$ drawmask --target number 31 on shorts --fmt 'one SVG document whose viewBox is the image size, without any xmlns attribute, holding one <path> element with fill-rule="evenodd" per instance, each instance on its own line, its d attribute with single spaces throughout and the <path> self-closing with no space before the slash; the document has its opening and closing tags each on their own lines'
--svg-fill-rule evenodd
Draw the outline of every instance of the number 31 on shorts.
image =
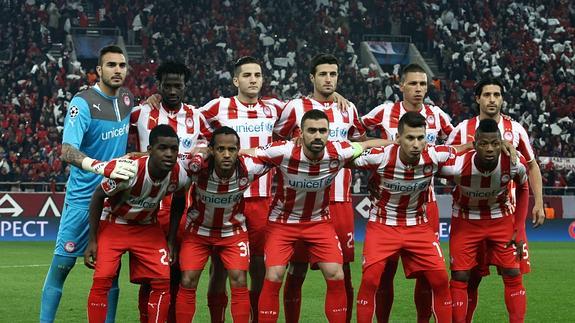
<svg viewBox="0 0 575 323">
<path fill-rule="evenodd" d="M 245 242 L 243 241 L 241 242 L 240 242 L 236 245 L 239 247 L 240 251 L 240 257 L 249 257 L 249 242 Z"/>
</svg>

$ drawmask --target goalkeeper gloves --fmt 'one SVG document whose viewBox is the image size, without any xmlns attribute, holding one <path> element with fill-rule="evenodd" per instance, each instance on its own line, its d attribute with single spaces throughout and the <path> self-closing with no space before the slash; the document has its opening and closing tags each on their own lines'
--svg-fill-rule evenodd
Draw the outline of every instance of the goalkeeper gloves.
<svg viewBox="0 0 575 323">
<path fill-rule="evenodd" d="M 108 162 L 104 162 L 87 157 L 82 160 L 82 169 L 113 179 L 117 179 L 126 180 L 133 177 L 137 172 L 137 165 L 136 161 L 128 159 L 121 158 L 112 160 Z"/>
</svg>

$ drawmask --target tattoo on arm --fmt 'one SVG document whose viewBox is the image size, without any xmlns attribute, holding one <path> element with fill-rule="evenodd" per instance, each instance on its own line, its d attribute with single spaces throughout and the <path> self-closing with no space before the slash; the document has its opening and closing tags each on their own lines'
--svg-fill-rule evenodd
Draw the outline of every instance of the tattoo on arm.
<svg viewBox="0 0 575 323">
<path fill-rule="evenodd" d="M 63 145 L 62 143 L 62 148 L 61 159 L 66 162 L 70 163 L 75 166 L 81 168 L 82 168 L 82 160 L 88 156 L 69 144 L 65 143 Z"/>
</svg>

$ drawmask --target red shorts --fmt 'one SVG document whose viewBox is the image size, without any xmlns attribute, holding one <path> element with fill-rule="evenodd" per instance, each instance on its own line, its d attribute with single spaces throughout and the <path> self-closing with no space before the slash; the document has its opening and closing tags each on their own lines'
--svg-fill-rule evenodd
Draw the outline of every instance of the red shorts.
<svg viewBox="0 0 575 323">
<path fill-rule="evenodd" d="M 353 202 L 330 202 L 329 209 L 331 220 L 341 245 L 344 263 L 354 262 L 354 217 Z M 309 262 L 309 254 L 304 243 L 298 242 L 295 247 L 294 254 L 291 261 L 298 262 Z"/>
<path fill-rule="evenodd" d="M 470 220 L 458 218 L 453 218 L 451 224 L 450 250 L 451 268 L 452 271 L 470 270 L 478 265 L 477 259 L 478 255 L 481 251 L 481 245 L 485 243 L 487 254 L 487 263 L 502 268 L 519 268 L 519 263 L 516 259 L 513 247 L 505 247 L 512 237 L 514 228 L 512 217 L 508 216 L 503 218 L 484 220 Z"/>
<path fill-rule="evenodd" d="M 161 201 L 159 211 L 158 209 L 157 218 L 159 223 L 166 237 L 167 237 L 169 233 L 170 219 L 170 211 L 171 205 L 172 195 L 168 195 Z M 186 217 L 185 211 L 181 218 L 180 223 L 177 234 L 177 241 L 181 242 L 185 231 Z M 187 210 L 187 207 L 184 209 Z"/>
<path fill-rule="evenodd" d="M 426 205 L 426 215 L 429 222 L 432 228 L 436 234 L 437 235 L 437 239 L 439 242 L 439 211 L 437 201 L 429 201 Z"/>
<path fill-rule="evenodd" d="M 179 258 L 180 267 L 182 271 L 195 270 L 202 270 L 207 262 L 208 256 L 218 254 L 227 270 L 240 270 L 247 271 L 249 267 L 249 243 L 248 234 L 245 232 L 232 236 L 223 238 L 221 237 L 208 237 L 199 235 L 195 233 L 187 232 L 184 236 L 180 249 Z"/>
<path fill-rule="evenodd" d="M 480 247 L 478 252 L 477 257 L 478 266 L 474 268 L 482 276 L 487 276 L 491 273 L 489 267 L 491 260 L 491 253 L 488 249 L 485 241 Z M 523 255 L 521 260 L 519 263 L 520 272 L 523 274 L 530 273 L 530 263 L 528 246 L 526 236 L 524 236 L 522 240 L 519 236 L 517 239 L 525 241 L 523 248 Z"/>
<path fill-rule="evenodd" d="M 265 243 L 267 222 L 269 214 L 269 209 L 272 202 L 272 197 L 252 197 L 250 198 L 244 198 L 244 214 L 246 218 L 246 223 L 249 235 L 250 249 L 250 254 L 256 256 L 263 256 Z"/>
<path fill-rule="evenodd" d="M 372 265 L 390 259 L 393 261 L 398 253 L 401 257 L 406 277 L 411 277 L 418 272 L 422 271 L 441 270 L 445 270 L 445 265 L 443 255 L 439 244 L 431 227 L 428 223 L 412 226 L 391 226 L 380 223 L 369 221 L 366 227 L 366 231 L 363 254 L 363 270 Z"/>
<path fill-rule="evenodd" d="M 309 253 L 309 263 L 314 264 L 321 262 L 328 263 L 343 263 L 341 247 L 332 222 L 323 221 L 321 222 L 312 222 L 295 224 L 291 224 L 268 222 L 265 250 L 265 261 L 266 267 L 268 267 L 288 264 L 294 253 L 296 242 L 301 241 L 306 249 Z"/>
<path fill-rule="evenodd" d="M 121 260 L 122 255 L 126 252 L 129 252 L 130 270 L 130 281 L 133 283 L 139 283 L 155 279 L 170 279 L 170 273 L 168 249 L 166 240 L 159 224 L 139 225 L 118 224 L 101 220 L 98 235 L 98 245 L 96 266 L 94 274 L 94 278 L 107 278 L 116 276 Z"/>
</svg>

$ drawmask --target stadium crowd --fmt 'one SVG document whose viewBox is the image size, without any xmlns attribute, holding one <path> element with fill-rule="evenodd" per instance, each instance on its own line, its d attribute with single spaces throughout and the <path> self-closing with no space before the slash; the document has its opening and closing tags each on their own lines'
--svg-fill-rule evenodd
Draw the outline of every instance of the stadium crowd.
<svg viewBox="0 0 575 323">
<path fill-rule="evenodd" d="M 214 97 L 234 95 L 231 79 L 232 62 L 239 56 L 251 55 L 262 59 L 266 78 L 262 94 L 287 99 L 308 94 L 310 88 L 306 61 L 317 52 L 334 52 L 343 64 L 338 87 L 342 94 L 354 102 L 362 115 L 386 100 L 397 100 L 400 96 L 397 74 L 380 76 L 371 68 L 360 68 L 358 58 L 361 35 L 369 33 L 409 34 L 420 50 L 434 54 L 447 78 L 434 81 L 428 92 L 429 98 L 453 117 L 454 124 L 476 114 L 472 86 L 485 73 L 501 78 L 506 86 L 504 112 L 520 122 L 528 131 L 537 155 L 575 158 L 575 108 L 575 59 L 570 35 L 575 34 L 575 5 L 569 1 L 534 1 L 524 4 L 508 0 L 495 2 L 450 1 L 444 2 L 391 1 L 357 2 L 317 0 L 303 3 L 292 1 L 216 1 L 200 0 L 192 7 L 185 1 L 119 1 L 107 0 L 93 2 L 100 27 L 118 27 L 125 37 L 143 46 L 144 60 L 130 62 L 130 75 L 125 83 L 137 98 L 145 98 L 156 91 L 153 74 L 159 60 L 183 60 L 194 73 L 188 88 L 189 102 L 200 107 Z M 94 70 L 85 71 L 77 61 L 72 61 L 65 37 L 72 27 L 88 27 L 86 11 L 77 1 L 7 1 L 0 11 L 0 83 L 0 122 L 1 126 L 0 163 L 0 182 L 64 182 L 70 170 L 59 158 L 63 119 L 73 94 L 97 80 Z M 542 168 L 545 187 L 575 186 L 575 171 L 555 171 L 552 164 Z M 47 53 L 55 42 L 64 42 L 60 58 L 56 59 Z"/>
</svg>

